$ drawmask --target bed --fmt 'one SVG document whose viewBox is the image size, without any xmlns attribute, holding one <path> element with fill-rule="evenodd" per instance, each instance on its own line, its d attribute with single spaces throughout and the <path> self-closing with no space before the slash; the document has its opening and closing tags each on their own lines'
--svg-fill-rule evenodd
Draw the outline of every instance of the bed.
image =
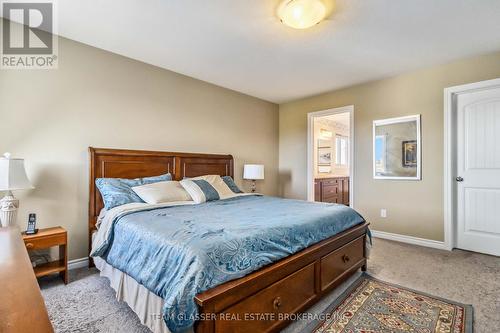
<svg viewBox="0 0 500 333">
<path fill-rule="evenodd" d="M 200 289 L 190 289 L 192 297 L 189 301 L 196 305 L 196 317 L 190 330 L 197 332 L 274 332 L 284 327 L 298 313 L 311 305 L 361 268 L 366 271 L 366 239 L 369 225 L 351 209 L 341 206 L 310 203 L 258 196 L 241 196 L 226 201 L 214 202 L 197 207 L 185 205 L 136 209 L 120 218 L 120 225 L 116 230 L 115 248 L 106 248 L 106 261 L 96 256 L 96 265 L 109 280 L 119 296 L 138 314 L 141 321 L 154 331 L 165 332 L 169 330 L 158 321 L 152 321 L 151 316 L 162 312 L 164 290 L 155 290 L 153 281 L 137 278 L 141 275 L 122 263 L 125 258 L 131 261 L 144 256 L 140 247 L 134 248 L 135 244 L 149 243 L 149 250 L 162 246 L 167 237 L 176 238 L 178 244 L 192 239 L 174 235 L 195 235 L 197 244 L 201 242 L 199 252 L 209 252 L 210 246 L 217 244 L 217 234 L 214 230 L 224 230 L 224 235 L 236 235 L 244 231 L 247 238 L 266 239 L 259 244 L 260 250 L 251 253 L 251 258 L 260 258 L 257 265 L 240 265 L 233 276 L 220 274 L 220 267 L 192 272 L 197 277 L 219 272 L 214 285 L 207 285 Z M 103 206 L 102 198 L 95 185 L 95 178 L 134 178 L 171 173 L 175 180 L 210 174 L 233 177 L 233 158 L 229 155 L 177 153 L 90 148 L 89 252 L 92 247 L 92 240 L 98 216 Z M 155 223 L 163 228 L 177 217 L 179 227 L 183 221 L 190 220 L 185 229 L 179 230 L 169 226 L 161 238 L 148 236 Z M 203 216 L 215 216 L 222 221 L 206 221 L 211 226 L 219 224 L 217 228 L 206 233 Z M 164 279 L 165 271 L 155 271 L 157 265 L 147 269 L 150 274 Z M 338 214 L 339 223 L 327 223 L 325 216 L 332 213 Z M 234 223 L 226 222 L 227 216 L 234 216 L 239 211 L 245 211 L 247 215 L 240 214 Z M 289 215 L 290 224 L 284 222 L 283 213 L 294 209 L 296 213 Z M 252 218 L 260 222 L 250 229 Z M 130 234 L 137 238 L 127 239 L 119 236 Z M 206 237 L 213 237 L 204 243 L 199 241 Z M 311 219 L 311 223 L 300 223 L 307 218 Z M 252 242 L 246 250 L 256 248 Z M 161 215 L 167 220 L 157 221 Z M 257 227 L 267 224 L 269 229 Z M 224 244 L 235 239 L 224 239 Z M 202 290 L 198 293 L 192 295 L 193 290 Z M 189 253 L 197 251 L 190 248 Z M 267 218 L 269 223 L 262 223 Z"/>
</svg>

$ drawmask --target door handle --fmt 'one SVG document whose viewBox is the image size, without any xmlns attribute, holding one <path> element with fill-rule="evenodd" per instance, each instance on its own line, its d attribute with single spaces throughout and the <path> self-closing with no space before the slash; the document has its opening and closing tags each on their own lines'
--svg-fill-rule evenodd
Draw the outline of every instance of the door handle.
<svg viewBox="0 0 500 333">
<path fill-rule="evenodd" d="M 457 176 L 455 180 L 458 182 L 463 182 L 464 179 L 462 177 L 458 176 L 458 178 Z"/>
</svg>

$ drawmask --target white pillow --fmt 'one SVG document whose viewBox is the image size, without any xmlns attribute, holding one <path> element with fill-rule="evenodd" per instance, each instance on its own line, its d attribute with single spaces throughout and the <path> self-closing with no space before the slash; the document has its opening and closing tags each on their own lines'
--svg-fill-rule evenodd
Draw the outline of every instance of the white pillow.
<svg viewBox="0 0 500 333">
<path fill-rule="evenodd" d="M 155 204 L 168 202 L 185 201 L 191 201 L 192 199 L 186 190 L 182 187 L 178 181 L 163 181 L 145 185 L 132 187 L 132 190 L 145 202 L 149 204 Z"/>
</svg>

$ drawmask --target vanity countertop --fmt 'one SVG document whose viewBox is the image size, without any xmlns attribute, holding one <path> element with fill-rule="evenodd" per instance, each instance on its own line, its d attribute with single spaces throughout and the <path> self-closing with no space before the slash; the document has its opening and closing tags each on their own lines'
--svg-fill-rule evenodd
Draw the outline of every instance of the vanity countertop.
<svg viewBox="0 0 500 333">
<path fill-rule="evenodd" d="M 322 179 L 339 178 L 349 178 L 349 175 L 340 175 L 330 174 L 327 174 L 323 175 L 318 175 L 314 178 L 317 179 Z"/>
</svg>

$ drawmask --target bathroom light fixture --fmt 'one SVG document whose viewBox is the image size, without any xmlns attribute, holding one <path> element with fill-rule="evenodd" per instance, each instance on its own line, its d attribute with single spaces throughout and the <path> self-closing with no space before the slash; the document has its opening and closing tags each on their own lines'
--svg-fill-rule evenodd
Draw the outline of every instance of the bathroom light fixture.
<svg viewBox="0 0 500 333">
<path fill-rule="evenodd" d="M 283 0 L 277 10 L 277 14 L 281 21 L 281 22 L 290 27 L 297 29 L 307 29 L 319 23 L 326 17 L 328 10 L 325 0 Z"/>
<path fill-rule="evenodd" d="M 324 138 L 330 138 L 330 140 L 333 136 L 333 133 L 330 131 L 324 129 L 320 129 L 320 136 Z"/>
</svg>

